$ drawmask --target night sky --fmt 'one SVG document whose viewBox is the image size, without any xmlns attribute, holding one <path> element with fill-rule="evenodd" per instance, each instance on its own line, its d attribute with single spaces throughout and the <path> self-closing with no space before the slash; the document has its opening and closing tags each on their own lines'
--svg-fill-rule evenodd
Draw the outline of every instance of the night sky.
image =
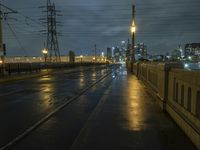
<svg viewBox="0 0 200 150">
<path fill-rule="evenodd" d="M 97 44 L 98 51 L 106 50 L 106 48 L 119 45 L 121 41 L 127 41 L 130 36 L 129 30 L 131 23 L 132 4 L 136 5 L 135 19 L 137 28 L 136 41 L 138 43 L 144 43 L 147 45 L 149 53 L 154 54 L 164 54 L 171 51 L 176 48 L 179 44 L 183 44 L 191 42 L 200 42 L 199 37 L 200 39 L 200 1 L 198 0 L 133 0 L 64 0 L 51 0 L 56 3 L 57 9 L 61 11 L 62 16 L 58 18 L 62 25 L 57 31 L 63 35 L 58 37 L 61 54 L 65 55 L 70 50 L 74 50 L 78 54 L 93 54 L 94 44 Z M 1 0 L 2 3 L 19 12 L 18 14 L 13 14 L 9 15 L 6 22 L 4 22 L 4 39 L 7 45 L 7 51 L 8 55 L 21 55 L 36 56 L 41 55 L 41 50 L 44 46 L 43 42 L 47 39 L 40 31 L 45 29 L 45 24 L 41 24 L 40 18 L 45 18 L 45 13 L 42 13 L 43 9 L 37 8 L 40 6 L 45 6 L 47 0 Z"/>
</svg>

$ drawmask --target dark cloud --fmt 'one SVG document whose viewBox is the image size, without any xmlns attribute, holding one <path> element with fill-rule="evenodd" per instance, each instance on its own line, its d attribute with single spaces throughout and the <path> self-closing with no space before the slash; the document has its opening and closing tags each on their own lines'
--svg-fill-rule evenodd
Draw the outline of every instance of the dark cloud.
<svg viewBox="0 0 200 150">
<path fill-rule="evenodd" d="M 146 0 L 127 0 L 125 1 L 119 0 L 54 0 L 58 9 L 62 11 L 63 16 L 59 19 L 62 23 L 63 26 L 59 28 L 59 32 L 63 33 L 63 37 L 59 37 L 60 48 L 62 54 L 67 54 L 68 50 L 76 50 L 77 53 L 84 52 L 91 53 L 95 43 L 99 49 L 104 50 L 109 47 L 119 44 L 123 40 L 130 38 L 129 28 L 131 23 L 131 5 L 136 4 L 136 17 L 137 33 L 136 42 L 145 42 L 151 53 L 165 53 L 172 50 L 177 47 L 177 45 L 189 42 L 199 42 L 200 34 L 199 35 L 200 13 L 199 7 L 200 5 L 200 0 L 152 0 L 154 1 Z M 13 35 L 9 28 L 4 25 L 5 30 L 4 33 L 8 49 L 10 55 L 40 55 L 43 44 L 46 38 L 39 33 L 45 28 L 36 20 L 45 16 L 38 7 L 46 4 L 46 0 L 16 0 L 4 0 L 3 3 L 12 8 L 18 10 L 21 14 L 11 16 L 19 20 L 17 21 L 11 18 L 8 21 L 16 33 L 18 40 Z M 33 21 L 24 17 L 24 16 L 32 17 Z"/>
<path fill-rule="evenodd" d="M 136 21 L 138 25 L 138 29 L 137 38 L 138 41 L 142 41 L 147 44 L 149 49 L 150 49 L 151 53 L 165 53 L 174 49 L 180 44 L 184 45 L 185 43 L 192 42 L 199 42 L 200 34 L 199 30 L 200 20 L 200 10 L 198 9 L 200 5 L 200 0 L 170 0 L 166 1 L 162 0 L 158 0 L 150 1 L 146 0 L 140 1 L 139 0 L 135 2 L 137 3 L 136 12 Z"/>
</svg>

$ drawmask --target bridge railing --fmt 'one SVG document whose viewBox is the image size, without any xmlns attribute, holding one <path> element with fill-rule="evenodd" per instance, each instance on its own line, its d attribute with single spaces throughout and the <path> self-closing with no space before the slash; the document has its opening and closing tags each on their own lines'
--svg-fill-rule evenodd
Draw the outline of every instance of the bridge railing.
<svg viewBox="0 0 200 150">
<path fill-rule="evenodd" d="M 194 71 L 188 71 L 180 69 L 172 69 L 169 71 L 168 90 L 168 94 L 167 105 L 166 109 L 172 117 L 180 126 L 198 147 L 199 149 L 200 147 L 200 72 Z"/>
<path fill-rule="evenodd" d="M 5 74 L 9 75 L 16 74 L 26 73 L 39 72 L 44 69 L 54 69 L 75 67 L 79 66 L 83 66 L 96 65 L 104 64 L 106 63 L 101 63 L 85 62 L 82 63 L 80 62 L 76 63 L 6 63 L 4 67 L 1 63 L 0 66 L 0 75 L 3 75 L 3 71 L 5 76 Z"/>
<path fill-rule="evenodd" d="M 141 62 L 134 65 L 133 71 L 137 76 L 140 79 L 144 82 L 150 92 L 155 98 L 157 102 L 161 108 L 169 113 L 170 115 L 177 123 L 181 128 L 190 138 L 196 146 L 200 149 L 200 72 L 196 71 L 192 71 L 181 69 L 183 64 L 173 63 L 161 63 L 145 62 Z"/>
</svg>

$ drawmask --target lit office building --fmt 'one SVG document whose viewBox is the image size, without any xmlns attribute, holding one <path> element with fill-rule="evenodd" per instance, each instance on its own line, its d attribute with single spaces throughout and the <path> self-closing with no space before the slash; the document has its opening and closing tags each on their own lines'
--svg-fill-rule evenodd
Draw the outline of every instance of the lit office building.
<svg viewBox="0 0 200 150">
<path fill-rule="evenodd" d="M 185 45 L 185 57 L 188 58 L 190 57 L 194 59 L 199 59 L 200 57 L 200 43 L 189 43 Z"/>
<path fill-rule="evenodd" d="M 135 54 L 136 60 L 141 59 L 146 59 L 147 57 L 147 47 L 144 43 L 139 43 L 141 44 L 137 44 L 135 47 Z"/>
</svg>

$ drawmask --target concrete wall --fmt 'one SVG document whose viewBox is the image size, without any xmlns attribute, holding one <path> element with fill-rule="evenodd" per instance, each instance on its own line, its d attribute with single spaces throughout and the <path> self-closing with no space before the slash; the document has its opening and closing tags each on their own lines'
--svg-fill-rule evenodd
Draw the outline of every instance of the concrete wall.
<svg viewBox="0 0 200 150">
<path fill-rule="evenodd" d="M 133 66 L 133 71 L 137 76 L 140 79 L 144 82 L 148 89 L 148 90 L 155 98 L 160 107 L 165 111 L 167 111 L 174 120 L 198 148 L 200 150 L 200 72 L 194 71 L 189 71 L 182 69 L 177 69 L 182 67 L 180 64 L 166 63 L 138 63 Z"/>
<path fill-rule="evenodd" d="M 168 85 L 169 83 L 168 92 L 168 98 L 166 110 L 190 138 L 197 146 L 200 150 L 200 72 L 191 71 L 187 71 L 179 69 L 171 69 L 169 72 L 169 80 Z"/>
</svg>

